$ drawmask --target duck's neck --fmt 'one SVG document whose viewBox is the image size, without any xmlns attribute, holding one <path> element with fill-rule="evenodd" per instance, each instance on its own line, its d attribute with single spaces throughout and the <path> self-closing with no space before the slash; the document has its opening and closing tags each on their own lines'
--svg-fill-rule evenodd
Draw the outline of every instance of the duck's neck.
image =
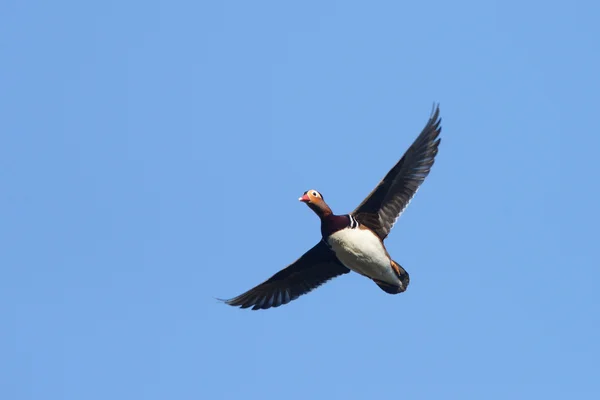
<svg viewBox="0 0 600 400">
<path fill-rule="evenodd" d="M 334 233 L 350 226 L 350 220 L 348 215 L 338 215 L 330 214 L 324 217 L 321 217 L 321 229 L 322 237 L 325 239 Z"/>
<path fill-rule="evenodd" d="M 313 203 L 308 204 L 311 209 L 318 215 L 321 220 L 330 216 L 334 214 L 333 213 L 329 206 L 323 202 L 317 204 Z"/>
<path fill-rule="evenodd" d="M 324 239 L 325 239 L 330 235 L 349 226 L 350 222 L 348 215 L 335 215 L 327 204 L 323 202 L 318 203 L 308 203 L 309 207 L 317 214 L 321 221 L 321 232 Z"/>
</svg>

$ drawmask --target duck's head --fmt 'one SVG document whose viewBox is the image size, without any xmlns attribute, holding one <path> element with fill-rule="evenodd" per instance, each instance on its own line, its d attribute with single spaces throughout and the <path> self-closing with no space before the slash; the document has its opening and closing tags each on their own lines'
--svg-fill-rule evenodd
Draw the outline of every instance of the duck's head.
<svg viewBox="0 0 600 400">
<path fill-rule="evenodd" d="M 305 192 L 299 199 L 299 201 L 306 203 L 315 213 L 321 217 L 332 214 L 332 212 L 328 205 L 326 204 L 322 195 L 317 191 L 312 189 Z"/>
</svg>

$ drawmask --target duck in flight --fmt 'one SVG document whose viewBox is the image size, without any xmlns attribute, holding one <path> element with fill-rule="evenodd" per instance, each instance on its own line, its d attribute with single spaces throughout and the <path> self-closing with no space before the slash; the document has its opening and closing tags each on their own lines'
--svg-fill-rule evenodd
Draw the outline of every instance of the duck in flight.
<svg viewBox="0 0 600 400">
<path fill-rule="evenodd" d="M 286 304 L 311 291 L 332 278 L 354 271 L 374 281 L 381 289 L 390 294 L 397 294 L 405 291 L 409 283 L 409 275 L 388 253 L 383 242 L 399 217 L 429 173 L 437 153 L 440 141 L 441 123 L 438 105 L 432 113 L 425 127 L 404 155 L 360 205 L 350 214 L 336 215 L 325 202 L 323 196 L 316 190 L 307 190 L 299 199 L 315 212 L 320 219 L 322 239 L 297 260 L 264 282 L 236 297 L 224 301 L 229 305 L 243 308 L 266 309 Z"/>
</svg>

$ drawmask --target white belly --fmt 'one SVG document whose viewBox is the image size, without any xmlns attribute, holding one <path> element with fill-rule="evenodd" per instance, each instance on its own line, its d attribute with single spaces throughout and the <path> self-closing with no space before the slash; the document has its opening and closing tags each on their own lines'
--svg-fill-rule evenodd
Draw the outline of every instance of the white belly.
<svg viewBox="0 0 600 400">
<path fill-rule="evenodd" d="M 399 281 L 397 276 L 391 268 L 391 262 L 380 240 L 375 234 L 368 230 L 347 228 L 331 234 L 327 240 L 333 250 L 340 261 L 348 268 L 360 274 L 396 285 Z"/>
</svg>

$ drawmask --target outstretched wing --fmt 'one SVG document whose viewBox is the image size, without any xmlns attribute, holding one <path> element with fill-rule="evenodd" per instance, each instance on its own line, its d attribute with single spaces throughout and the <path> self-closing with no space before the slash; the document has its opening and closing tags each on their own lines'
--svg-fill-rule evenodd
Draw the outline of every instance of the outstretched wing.
<svg viewBox="0 0 600 400">
<path fill-rule="evenodd" d="M 266 309 L 286 304 L 302 295 L 307 293 L 329 280 L 335 277 L 351 271 L 341 263 L 323 241 L 321 241 L 308 251 L 296 261 L 274 275 L 263 283 L 236 297 L 225 301 L 229 305 L 245 308 L 252 307 L 253 310 Z"/>
<path fill-rule="evenodd" d="M 388 235 L 399 216 L 409 203 L 412 198 L 429 173 L 437 153 L 440 141 L 438 137 L 441 131 L 441 120 L 439 116 L 439 106 L 437 106 L 432 113 L 426 125 L 420 134 L 403 156 L 369 195 L 356 209 L 353 214 L 357 220 L 377 233 L 382 240 Z"/>
</svg>

